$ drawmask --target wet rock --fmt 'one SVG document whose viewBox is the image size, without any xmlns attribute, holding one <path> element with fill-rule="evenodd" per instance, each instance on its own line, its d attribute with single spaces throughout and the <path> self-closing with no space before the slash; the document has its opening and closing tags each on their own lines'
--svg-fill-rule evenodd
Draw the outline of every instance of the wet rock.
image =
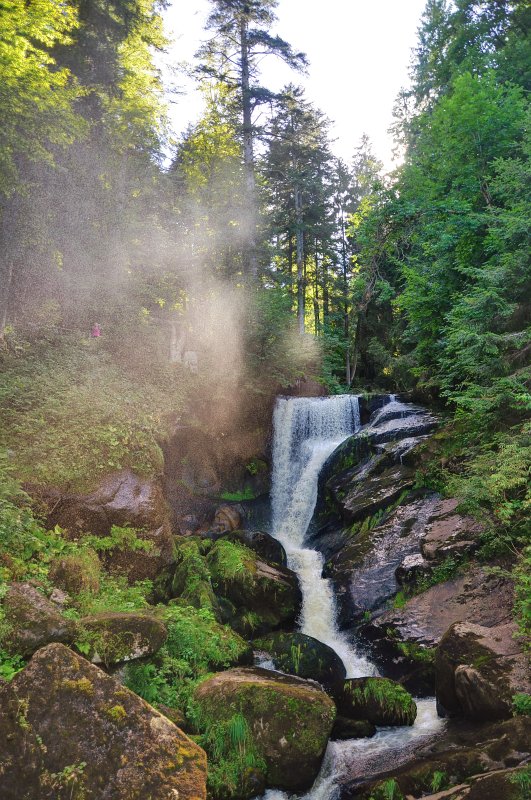
<svg viewBox="0 0 531 800">
<path fill-rule="evenodd" d="M 469 571 L 443 583 L 431 587 L 426 591 L 408 600 L 403 607 L 391 609 L 373 618 L 371 622 L 360 629 L 359 634 L 369 644 L 373 657 L 392 678 L 401 680 L 412 675 L 417 666 L 424 681 L 434 677 L 431 669 L 425 674 L 426 664 L 408 656 L 412 649 L 422 648 L 425 652 L 438 646 L 445 631 L 455 622 L 469 622 L 490 628 L 507 622 L 512 618 L 513 590 L 512 584 L 509 580 L 488 573 L 479 566 L 473 566 Z M 429 693 L 430 685 L 424 685 L 418 690 Z"/>
<path fill-rule="evenodd" d="M 479 537 L 482 531 L 482 527 L 473 518 L 457 513 L 458 499 L 444 499 L 439 502 L 427 522 L 426 531 L 421 541 L 421 552 L 427 560 L 441 562 L 450 557 L 461 557 L 472 554 L 479 546 Z"/>
<path fill-rule="evenodd" d="M 217 596 L 228 601 L 222 608 L 222 621 L 229 623 L 235 630 L 245 636 L 263 634 L 280 627 L 293 624 L 300 611 L 302 603 L 302 595 L 296 574 L 287 568 L 261 559 L 250 549 L 221 539 L 212 546 L 207 556 L 213 590 Z"/>
<path fill-rule="evenodd" d="M 393 725 L 413 725 L 417 712 L 417 707 L 411 696 L 400 684 L 386 678 L 375 678 L 369 677 L 349 679 L 344 682 L 343 689 L 337 700 L 338 712 L 343 716 L 351 719 L 366 720 L 374 725 L 384 726 Z"/>
<path fill-rule="evenodd" d="M 488 628 L 468 623 L 457 623 L 451 626 L 441 639 L 435 661 L 436 693 L 439 713 L 451 716 L 461 716 L 481 721 L 511 717 L 512 713 L 512 696 L 517 693 L 531 693 L 527 659 L 516 637 L 517 629 L 513 621 L 502 625 Z"/>
<path fill-rule="evenodd" d="M 276 666 L 280 671 L 306 679 L 313 679 L 333 693 L 342 688 L 346 675 L 346 671 L 342 661 L 332 648 L 314 638 L 298 632 L 292 633 L 275 632 L 254 641 L 252 646 L 258 650 L 270 654 Z"/>
<path fill-rule="evenodd" d="M 287 558 L 286 553 L 281 543 L 268 533 L 257 531 L 243 531 L 239 530 L 226 535 L 226 538 L 230 541 L 237 542 L 244 545 L 255 552 L 259 556 L 269 562 L 275 564 L 285 567 L 287 566 Z"/>
<path fill-rule="evenodd" d="M 384 394 L 368 393 L 360 396 L 359 401 L 360 417 L 362 425 L 365 425 L 373 415 L 390 401 L 390 394 Z"/>
<path fill-rule="evenodd" d="M 242 517 L 240 512 L 236 506 L 224 505 L 216 510 L 214 518 L 213 529 L 220 532 L 234 531 L 240 529 L 242 522 Z"/>
<path fill-rule="evenodd" d="M 340 800 L 369 800 L 381 794 L 386 783 L 393 779 L 396 785 L 394 792 L 408 798 L 425 798 L 433 784 L 434 774 L 438 773 L 443 783 L 459 784 L 463 787 L 475 782 L 480 775 L 491 776 L 492 780 L 484 784 L 484 788 L 496 786 L 495 775 L 501 770 L 512 769 L 526 763 L 531 753 L 531 719 L 522 717 L 492 724 L 480 725 L 450 723 L 434 737 L 428 737 L 426 742 L 419 741 L 414 748 L 404 748 L 381 753 L 377 759 L 364 763 L 363 759 L 352 765 L 352 772 L 341 788 Z M 506 800 L 506 794 L 485 794 L 480 797 L 474 794 L 474 800 Z"/>
<path fill-rule="evenodd" d="M 79 619 L 78 626 L 77 640 L 81 640 L 89 648 L 86 655 L 93 663 L 108 666 L 152 655 L 160 649 L 166 640 L 167 636 L 167 629 L 162 621 L 150 614 L 115 612 L 107 612 Z"/>
<path fill-rule="evenodd" d="M 11 651 L 25 656 L 29 656 L 41 647 L 52 642 L 59 642 L 70 643 L 74 640 L 76 632 L 76 624 L 62 616 L 60 608 L 48 599 L 35 587 L 29 583 L 11 583 L 3 601 L 3 609 L 9 630 L 3 644 Z"/>
<path fill-rule="evenodd" d="M 512 769 L 498 770 L 485 775 L 472 776 L 466 783 L 458 785 L 437 793 L 423 796 L 425 800 L 490 800 L 521 800 L 526 799 L 526 791 L 522 792 L 522 786 L 528 784 L 528 767 L 517 767 Z"/>
<path fill-rule="evenodd" d="M 331 735 L 331 740 L 345 740 L 363 738 L 370 738 L 376 734 L 376 726 L 366 720 L 354 720 L 347 717 L 337 716 L 335 720 Z"/>
<path fill-rule="evenodd" d="M 433 569 L 420 553 L 416 553 L 405 556 L 401 564 L 395 569 L 395 577 L 398 585 L 410 588 L 417 586 L 420 581 L 428 577 Z"/>
<path fill-rule="evenodd" d="M 422 412 L 400 417 L 388 419 L 382 422 L 376 420 L 363 432 L 373 446 L 399 439 L 410 437 L 426 436 L 434 431 L 438 424 L 438 419 L 427 412 Z"/>
<path fill-rule="evenodd" d="M 294 677 L 283 676 L 258 668 L 231 670 L 218 674 L 200 684 L 194 694 L 204 719 L 227 722 L 236 714 L 242 714 L 250 727 L 253 744 L 266 765 L 266 785 L 292 791 L 302 791 L 310 787 L 318 773 L 333 723 L 335 712 L 334 704 L 325 692 L 316 685 Z"/>
<path fill-rule="evenodd" d="M 343 519 L 350 523 L 365 519 L 390 506 L 397 501 L 404 492 L 413 486 L 416 477 L 412 468 L 396 465 L 386 469 L 382 472 L 360 470 L 356 475 L 349 476 L 348 481 L 343 479 L 339 485 L 332 487 L 331 491 L 338 506 Z"/>
<path fill-rule="evenodd" d="M 338 552 L 328 557 L 325 565 L 324 576 L 333 580 L 338 596 L 341 624 L 346 627 L 361 622 L 366 614 L 382 608 L 396 593 L 399 588 L 395 573 L 406 557 L 415 557 L 418 553 L 419 543 L 425 529 L 425 523 L 437 502 L 435 494 L 419 497 L 399 507 L 374 528 L 354 532 L 344 540 Z"/>
<path fill-rule="evenodd" d="M 60 644 L 52 644 L 38 651 L 25 669 L 13 679 L 11 686 L 24 717 L 25 735 L 35 736 L 41 749 L 41 763 L 48 775 L 61 773 L 65 768 L 84 763 L 77 787 L 94 800 L 130 800 L 134 798 L 163 798 L 178 797 L 182 800 L 203 800 L 206 796 L 206 758 L 203 751 L 166 718 L 133 693 L 84 659 Z M 58 796 L 52 784 L 42 788 L 39 794 L 30 794 L 35 779 L 34 762 L 30 760 L 27 766 L 4 761 L 0 782 L 1 787 L 13 785 L 15 769 L 19 794 L 10 795 L 3 791 L 2 798 L 32 798 L 50 800 Z M 0 711 L 0 731 L 6 728 L 6 709 L 3 705 Z"/>
</svg>

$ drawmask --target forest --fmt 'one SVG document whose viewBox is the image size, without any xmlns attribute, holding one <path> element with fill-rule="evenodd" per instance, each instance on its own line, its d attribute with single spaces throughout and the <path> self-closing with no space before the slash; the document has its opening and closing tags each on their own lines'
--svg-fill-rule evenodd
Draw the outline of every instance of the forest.
<svg viewBox="0 0 531 800">
<path fill-rule="evenodd" d="M 0 602 L 14 585 L 31 584 L 48 597 L 60 585 L 73 599 L 63 612 L 68 625 L 104 613 L 134 613 L 164 603 L 168 639 L 156 659 L 128 667 L 127 687 L 163 712 L 187 708 L 192 735 L 209 756 L 209 798 L 243 800 L 264 793 L 262 756 L 252 748 L 241 714 L 214 725 L 212 709 L 192 698 L 199 677 L 245 661 L 253 615 L 232 625 L 222 608 L 229 579 L 252 567 L 243 542 L 206 549 L 197 538 L 216 509 L 259 498 L 271 472 L 271 417 L 276 396 L 298 394 L 376 396 L 392 394 L 429 408 L 441 421 L 415 474 L 414 488 L 459 500 L 458 510 L 481 526 L 479 561 L 514 584 L 513 614 L 521 641 L 528 641 L 531 623 L 530 578 L 531 353 L 530 168 L 531 9 L 528 0 L 427 0 L 411 60 L 409 85 L 395 99 L 393 132 L 398 166 L 386 173 L 365 135 L 347 161 L 334 155 L 330 120 L 308 100 L 297 81 L 312 59 L 282 38 L 276 0 L 210 0 L 210 13 L 192 71 L 203 98 L 202 117 L 185 131 L 173 132 L 157 54 L 169 47 L 162 18 L 170 0 L 2 0 L 0 15 Z M 180 551 L 170 593 L 167 573 L 136 564 L 157 561 L 139 522 L 119 519 L 101 535 L 93 506 L 75 535 L 68 533 L 75 497 L 96 496 L 104 482 L 125 471 L 142 485 L 162 478 Z M 85 792 L 83 759 L 37 769 L 40 788 L 16 795 L 0 742 L 0 784 L 7 798 L 137 798 L 130 786 L 111 794 Z M 0 678 L 16 681 L 35 649 L 11 645 L 9 613 L 0 609 Z M 104 666 L 121 661 L 87 624 L 75 639 L 78 654 L 91 657 L 99 646 Z M 293 81 L 277 92 L 262 83 L 263 55 L 289 65 Z M 137 714 L 120 700 L 107 712 L 119 728 L 121 714 Z M 518 715 L 529 712 L 529 693 L 517 702 Z M 449 559 L 443 581 L 462 566 Z M 183 472 L 168 490 L 171 465 Z M 135 568 L 122 569 L 125 552 Z M 529 791 L 529 770 L 519 783 Z"/>
</svg>

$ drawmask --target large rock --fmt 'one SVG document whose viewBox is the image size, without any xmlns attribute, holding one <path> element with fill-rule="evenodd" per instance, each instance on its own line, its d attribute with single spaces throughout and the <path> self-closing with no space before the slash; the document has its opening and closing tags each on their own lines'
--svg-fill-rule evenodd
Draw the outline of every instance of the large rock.
<svg viewBox="0 0 531 800">
<path fill-rule="evenodd" d="M 442 562 L 449 557 L 461 557 L 472 553 L 479 548 L 479 537 L 482 531 L 481 525 L 472 518 L 457 512 L 459 501 L 454 498 L 440 500 L 427 522 L 426 529 L 421 541 L 421 552 L 428 561 Z"/>
<path fill-rule="evenodd" d="M 314 684 L 297 678 L 285 676 L 258 668 L 230 670 L 216 675 L 201 683 L 196 691 L 195 696 L 203 718 L 213 722 L 226 722 L 237 714 L 243 715 L 249 725 L 253 743 L 259 756 L 265 760 L 267 785 L 293 791 L 301 791 L 310 787 L 318 773 L 335 716 L 335 706 L 326 693 Z"/>
<path fill-rule="evenodd" d="M 363 520 L 390 506 L 397 501 L 404 492 L 414 486 L 415 474 L 411 468 L 398 464 L 390 467 L 381 472 L 359 469 L 355 475 L 342 480 L 339 486 L 332 488 L 334 498 L 340 509 L 341 516 L 345 521 L 350 523 Z"/>
<path fill-rule="evenodd" d="M 126 575 L 130 580 L 153 579 L 161 569 L 172 561 L 172 539 L 168 510 L 159 482 L 138 476 L 130 470 L 122 470 L 106 477 L 94 492 L 86 495 L 76 494 L 67 494 L 54 490 L 40 491 L 40 498 L 48 508 L 47 521 L 49 526 L 59 525 L 74 537 L 86 532 L 99 536 L 108 536 L 113 526 L 129 526 L 140 530 L 139 536 L 151 543 L 151 550 L 114 549 L 105 554 L 106 567 Z"/>
<path fill-rule="evenodd" d="M 343 689 L 337 700 L 338 710 L 341 715 L 351 719 L 366 720 L 374 725 L 382 726 L 399 725 L 413 725 L 417 712 L 417 707 L 410 694 L 399 684 L 386 678 L 373 677 L 348 679 L 344 682 Z"/>
<path fill-rule="evenodd" d="M 332 648 L 314 638 L 298 632 L 294 633 L 273 632 L 253 642 L 253 646 L 256 650 L 263 651 L 271 655 L 276 666 L 280 671 L 306 679 L 313 679 L 322 685 L 333 693 L 341 688 L 346 675 L 346 670 L 342 661 Z"/>
<path fill-rule="evenodd" d="M 399 589 L 396 573 L 406 558 L 419 554 L 419 543 L 424 533 L 426 522 L 438 502 L 435 494 L 416 498 L 400 506 L 378 525 L 345 537 L 344 544 L 340 549 L 329 556 L 325 564 L 324 577 L 331 578 L 337 593 L 341 624 L 350 627 L 364 618 L 368 612 L 374 612 L 383 608 Z"/>
<path fill-rule="evenodd" d="M 54 642 L 72 643 L 76 634 L 76 626 L 73 621 L 63 617 L 58 606 L 49 600 L 35 587 L 29 583 L 13 583 L 9 587 L 3 601 L 3 608 L 6 622 L 9 628 L 4 644 L 11 651 L 25 656 L 29 656 L 44 645 Z"/>
<path fill-rule="evenodd" d="M 0 681 L 0 797 L 5 800 L 52 800 L 51 794 L 44 791 L 40 781 L 44 770 L 43 761 L 44 751 L 33 730 L 28 724 L 18 697 L 12 685 Z"/>
<path fill-rule="evenodd" d="M 225 535 L 229 541 L 237 542 L 244 545 L 255 552 L 261 558 L 271 563 L 286 567 L 287 565 L 287 558 L 285 550 L 281 543 L 270 534 L 260 531 L 255 531 L 239 530 Z"/>
<path fill-rule="evenodd" d="M 438 646 L 446 630 L 455 622 L 469 622 L 489 628 L 502 624 L 511 619 L 513 602 L 513 587 L 510 580 L 486 572 L 482 567 L 475 565 L 465 573 L 445 582 L 433 586 L 421 594 L 412 597 L 401 607 L 388 610 L 360 629 L 360 634 L 370 647 L 373 656 L 389 675 L 400 681 L 409 676 L 417 660 L 414 656 L 422 654 Z M 433 686 L 416 687 L 413 682 L 406 685 L 424 693 L 431 693 Z"/>
<path fill-rule="evenodd" d="M 206 796 L 206 758 L 203 751 L 166 718 L 138 697 L 84 659 L 60 644 L 52 644 L 38 651 L 25 669 L 14 678 L 9 689 L 17 699 L 19 724 L 24 731 L 20 754 L 12 759 L 3 747 L 0 756 L 0 794 L 4 800 L 51 800 L 60 796 L 54 779 L 66 769 L 79 766 L 78 795 L 96 800 L 133 800 L 179 798 L 183 800 L 203 800 Z M 0 738 L 4 743 L 6 734 L 13 731 L 13 711 L 9 704 L 0 706 Z M 35 791 L 36 765 L 43 768 L 39 777 L 40 787 Z M 25 746 L 28 762 L 21 764 L 21 756 Z"/>
<path fill-rule="evenodd" d="M 529 785 L 529 770 L 526 766 L 494 771 L 485 775 L 470 776 L 467 782 L 433 794 L 423 796 L 423 800 L 490 800 L 529 800 L 529 791 L 525 787 Z"/>
<path fill-rule="evenodd" d="M 293 624 L 299 613 L 302 603 L 302 596 L 296 574 L 287 568 L 261 559 L 247 547 L 221 539 L 212 546 L 206 558 L 210 572 L 212 586 L 216 595 L 226 601 L 222 606 L 222 619 L 243 635 L 262 634 L 283 626 Z"/>
<path fill-rule="evenodd" d="M 167 629 L 163 622 L 151 614 L 116 612 L 105 612 L 80 619 L 78 623 L 78 633 L 77 638 L 87 645 L 88 650 L 86 654 L 93 663 L 108 666 L 152 655 L 157 652 L 164 643 L 167 637 Z"/>
<path fill-rule="evenodd" d="M 517 693 L 531 693 L 531 687 L 529 677 L 528 660 L 516 637 L 517 632 L 516 625 L 512 621 L 503 625 L 488 628 L 466 622 L 453 624 L 443 637 L 438 648 L 435 663 L 436 695 L 440 714 L 452 716 L 463 716 L 480 721 L 510 717 L 512 713 L 512 696 Z"/>
</svg>

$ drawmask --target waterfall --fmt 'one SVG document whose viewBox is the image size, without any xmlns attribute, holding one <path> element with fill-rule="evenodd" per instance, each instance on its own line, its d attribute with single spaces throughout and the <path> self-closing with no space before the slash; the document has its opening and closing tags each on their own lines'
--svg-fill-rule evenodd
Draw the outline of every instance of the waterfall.
<svg viewBox="0 0 531 800">
<path fill-rule="evenodd" d="M 297 573 L 303 596 L 300 630 L 332 647 L 344 662 L 348 677 L 359 677 L 378 674 L 373 664 L 358 654 L 353 644 L 339 631 L 336 621 L 336 606 L 331 582 L 322 578 L 323 560 L 321 554 L 304 546 L 305 537 L 313 515 L 317 499 L 319 473 L 325 462 L 339 444 L 360 429 L 359 398 L 350 394 L 326 398 L 278 398 L 274 413 L 273 463 L 272 486 L 272 533 L 283 545 L 287 554 L 289 567 Z M 356 774 L 360 777 L 385 771 L 405 761 L 412 744 L 438 732 L 444 723 L 437 716 L 434 699 L 417 700 L 418 714 L 413 727 L 381 728 L 374 738 L 329 742 L 320 773 L 312 788 L 301 800 L 336 800 L 341 781 Z M 274 789 L 266 791 L 263 800 L 291 800 L 286 793 Z M 396 397 L 391 394 L 389 402 L 396 403 Z"/>
<path fill-rule="evenodd" d="M 345 635 L 339 631 L 336 622 L 336 605 L 331 582 L 322 578 L 324 559 L 318 551 L 304 547 L 304 540 L 314 512 L 317 499 L 319 474 L 324 463 L 341 442 L 356 432 L 360 427 L 359 397 L 350 395 L 340 395 L 326 398 L 280 398 L 277 402 L 274 414 L 273 466 L 272 485 L 272 533 L 285 547 L 289 567 L 297 573 L 303 596 L 303 603 L 300 621 L 300 630 L 332 647 L 344 662 L 348 677 L 359 677 L 376 673 L 374 666 L 358 654 Z"/>
</svg>

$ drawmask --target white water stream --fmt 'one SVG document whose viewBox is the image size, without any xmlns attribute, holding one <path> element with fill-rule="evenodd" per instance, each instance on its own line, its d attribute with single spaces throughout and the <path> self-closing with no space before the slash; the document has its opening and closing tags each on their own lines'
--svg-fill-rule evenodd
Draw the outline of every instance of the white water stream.
<svg viewBox="0 0 531 800">
<path fill-rule="evenodd" d="M 297 573 L 303 596 L 300 630 L 332 647 L 343 661 L 349 678 L 378 674 L 375 666 L 359 653 L 337 626 L 334 592 L 330 582 L 322 578 L 323 558 L 320 553 L 303 545 L 314 512 L 317 499 L 319 474 L 325 462 L 339 444 L 360 429 L 359 398 L 350 394 L 323 398 L 278 398 L 274 414 L 272 497 L 272 533 L 283 545 L 287 554 L 289 567 Z M 414 727 L 383 728 L 371 739 L 330 742 L 318 778 L 304 800 L 333 800 L 338 793 L 340 780 L 366 775 L 363 763 L 372 772 L 396 766 L 411 741 L 435 733 L 443 723 L 437 717 L 433 700 L 417 700 L 418 714 Z M 286 800 L 286 793 L 269 789 L 264 800 Z"/>
</svg>

